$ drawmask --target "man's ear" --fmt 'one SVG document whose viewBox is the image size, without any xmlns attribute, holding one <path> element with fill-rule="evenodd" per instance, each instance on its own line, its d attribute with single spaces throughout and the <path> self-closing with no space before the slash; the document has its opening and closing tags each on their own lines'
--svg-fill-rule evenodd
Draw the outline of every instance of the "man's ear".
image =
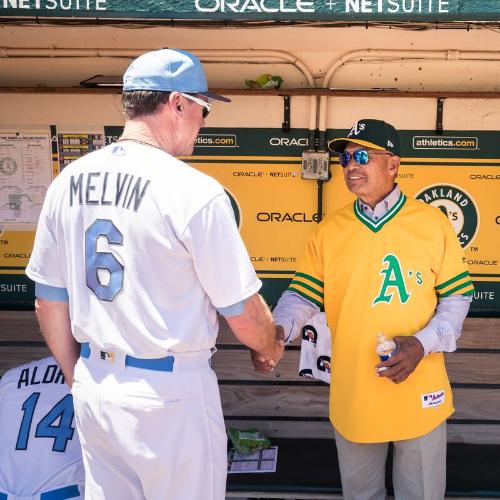
<svg viewBox="0 0 500 500">
<path fill-rule="evenodd" d="M 397 174 L 399 168 L 400 162 L 400 157 L 398 156 L 391 156 L 389 159 L 389 171 L 395 175 Z"/>
<path fill-rule="evenodd" d="M 181 96 L 178 92 L 172 92 L 169 97 L 169 106 L 170 104 L 172 110 L 178 113 L 182 113 L 183 109 L 183 106 Z"/>
</svg>

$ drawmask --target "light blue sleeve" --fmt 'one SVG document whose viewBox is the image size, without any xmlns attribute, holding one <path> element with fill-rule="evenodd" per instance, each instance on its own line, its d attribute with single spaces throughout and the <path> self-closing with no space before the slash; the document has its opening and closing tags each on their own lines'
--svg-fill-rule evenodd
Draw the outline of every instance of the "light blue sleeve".
<svg viewBox="0 0 500 500">
<path fill-rule="evenodd" d="M 35 294 L 36 298 L 50 301 L 69 302 L 69 297 L 66 288 L 61 288 L 47 285 L 35 282 Z"/>
<path fill-rule="evenodd" d="M 243 314 L 244 309 L 244 305 L 246 301 L 246 299 L 236 303 L 229 306 L 223 307 L 217 309 L 219 313 L 225 317 L 230 317 L 237 316 Z"/>
</svg>

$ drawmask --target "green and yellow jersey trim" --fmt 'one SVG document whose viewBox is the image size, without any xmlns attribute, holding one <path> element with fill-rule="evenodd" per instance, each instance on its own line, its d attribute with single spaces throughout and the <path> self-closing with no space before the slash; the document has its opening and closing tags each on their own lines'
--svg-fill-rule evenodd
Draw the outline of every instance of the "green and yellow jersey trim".
<svg viewBox="0 0 500 500">
<path fill-rule="evenodd" d="M 321 308 L 323 306 L 324 292 L 324 283 L 320 280 L 308 274 L 300 272 L 296 272 L 294 277 L 287 290 L 294 292 Z"/>
<path fill-rule="evenodd" d="M 406 202 L 407 198 L 402 192 L 397 201 L 386 213 L 386 214 L 377 221 L 373 220 L 369 217 L 360 209 L 359 205 L 358 200 L 355 200 L 353 206 L 354 212 L 357 218 L 369 229 L 375 233 L 381 230 L 385 224 L 386 224 L 399 212 Z"/>
<path fill-rule="evenodd" d="M 474 287 L 472 282 L 468 271 L 465 271 L 452 278 L 440 284 L 436 285 L 435 289 L 441 299 L 452 295 L 472 295 L 474 292 Z"/>
</svg>

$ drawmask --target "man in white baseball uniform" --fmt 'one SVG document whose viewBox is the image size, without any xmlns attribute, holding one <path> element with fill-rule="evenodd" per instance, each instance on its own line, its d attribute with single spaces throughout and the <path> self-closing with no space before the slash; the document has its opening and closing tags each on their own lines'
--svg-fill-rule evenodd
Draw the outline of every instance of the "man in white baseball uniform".
<svg viewBox="0 0 500 500">
<path fill-rule="evenodd" d="M 0 380 L 0 500 L 22 499 L 58 500 L 83 498 L 84 490 L 84 473 L 81 450 L 77 432 L 74 426 L 74 414 L 72 397 L 62 372 L 52 356 L 13 368 L 5 373 Z"/>
<path fill-rule="evenodd" d="M 261 288 L 237 229 L 229 200 L 220 183 L 174 158 L 192 154 L 196 137 L 211 107 L 209 100 L 229 101 L 223 97 L 209 92 L 201 63 L 195 56 L 180 50 L 164 49 L 147 53 L 134 60 L 125 73 L 122 100 L 127 120 L 121 140 L 72 163 L 57 177 L 48 190 L 39 222 L 33 252 L 26 272 L 36 283 L 36 311 L 43 333 L 72 388 L 86 474 L 86 499 L 223 500 L 225 493 L 226 465 L 226 437 L 216 376 L 209 364 L 218 331 L 217 311 L 224 316 L 238 339 L 253 350 L 253 358 L 265 358 L 271 366 L 283 356 L 283 343 L 279 341 L 268 309 L 257 292 Z"/>
</svg>

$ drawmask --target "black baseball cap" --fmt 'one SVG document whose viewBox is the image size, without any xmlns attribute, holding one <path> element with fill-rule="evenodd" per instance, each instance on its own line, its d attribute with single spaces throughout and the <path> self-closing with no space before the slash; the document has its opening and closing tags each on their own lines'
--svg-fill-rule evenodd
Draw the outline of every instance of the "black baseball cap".
<svg viewBox="0 0 500 500">
<path fill-rule="evenodd" d="M 395 155 L 400 156 L 400 139 L 397 130 L 390 124 L 382 120 L 370 119 L 360 119 L 351 128 L 346 137 L 342 137 L 333 139 L 328 142 L 328 146 L 331 151 L 338 152 L 343 152 L 347 144 L 351 142 L 370 148 L 380 150 L 386 150 Z"/>
</svg>

